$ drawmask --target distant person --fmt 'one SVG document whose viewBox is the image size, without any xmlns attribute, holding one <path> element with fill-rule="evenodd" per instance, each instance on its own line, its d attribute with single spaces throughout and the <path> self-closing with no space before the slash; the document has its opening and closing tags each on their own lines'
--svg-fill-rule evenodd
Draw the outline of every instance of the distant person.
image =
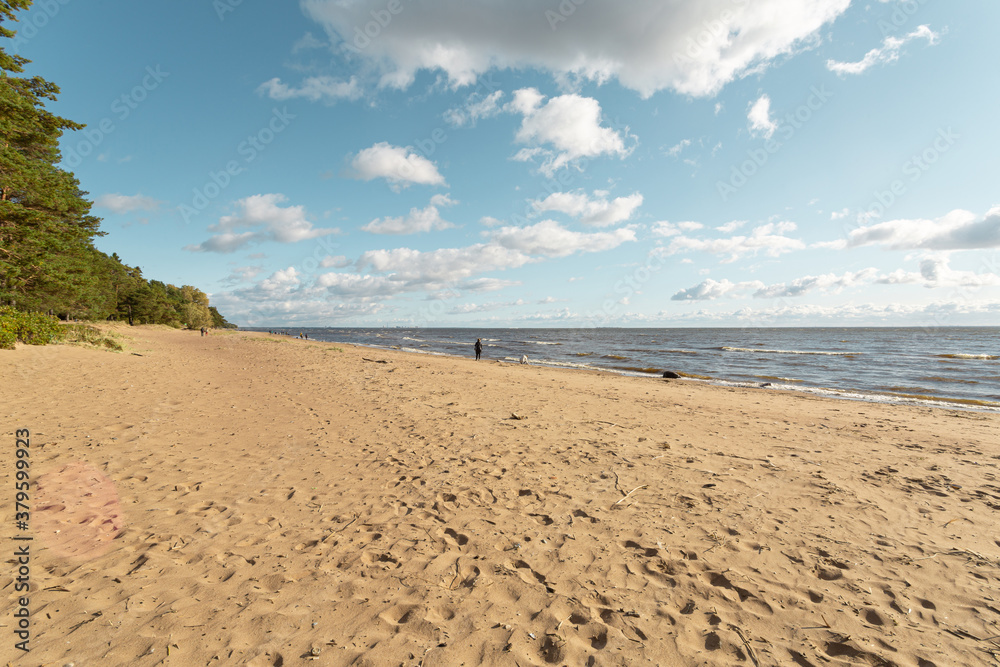
<svg viewBox="0 0 1000 667">
<path fill-rule="evenodd" d="M 481 343 L 481 338 L 477 338 L 477 340 L 474 346 L 475 353 L 477 362 L 480 359 L 483 348 L 482 341 Z"/>
</svg>

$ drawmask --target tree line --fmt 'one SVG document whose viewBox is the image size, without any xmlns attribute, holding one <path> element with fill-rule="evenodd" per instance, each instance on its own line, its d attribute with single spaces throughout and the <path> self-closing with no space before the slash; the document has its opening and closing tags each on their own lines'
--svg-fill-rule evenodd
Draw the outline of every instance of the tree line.
<svg viewBox="0 0 1000 667">
<path fill-rule="evenodd" d="M 20 311 L 46 313 L 65 319 L 105 320 L 116 319 L 135 324 L 163 324 L 180 327 L 231 327 L 201 291 L 191 286 L 178 287 L 144 277 L 139 267 L 128 266 L 115 254 L 108 255 L 94 247 L 95 239 L 106 234 L 100 230 L 100 219 L 90 214 L 92 205 L 73 173 L 60 168 L 59 140 L 64 131 L 82 130 L 83 125 L 55 115 L 45 109 L 45 101 L 55 101 L 60 88 L 40 77 L 20 76 L 29 60 L 0 48 L 0 306 L 10 306 Z M 28 9 L 33 0 L 0 0 L 0 39 L 12 39 L 16 33 L 4 24 L 16 20 L 15 12 Z"/>
</svg>

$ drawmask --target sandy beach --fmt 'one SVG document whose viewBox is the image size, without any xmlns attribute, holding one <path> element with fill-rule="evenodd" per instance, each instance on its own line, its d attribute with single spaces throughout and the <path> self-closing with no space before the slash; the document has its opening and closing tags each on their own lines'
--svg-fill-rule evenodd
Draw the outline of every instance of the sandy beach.
<svg viewBox="0 0 1000 667">
<path fill-rule="evenodd" d="M 120 328 L 128 347 L 119 353 L 70 346 L 24 347 L 0 354 L 4 557 L 0 662 L 18 665 L 440 665 L 892 665 L 896 666 L 997 665 L 1000 649 L 1000 414 L 852 402 L 792 393 L 497 363 L 459 359 L 339 345 L 242 332 L 209 335 L 152 327 Z M 15 529 L 15 430 L 30 430 L 31 530 Z M 30 592 L 15 593 L 17 536 L 30 536 Z M 15 649 L 18 597 L 30 597 L 30 654 Z"/>
</svg>

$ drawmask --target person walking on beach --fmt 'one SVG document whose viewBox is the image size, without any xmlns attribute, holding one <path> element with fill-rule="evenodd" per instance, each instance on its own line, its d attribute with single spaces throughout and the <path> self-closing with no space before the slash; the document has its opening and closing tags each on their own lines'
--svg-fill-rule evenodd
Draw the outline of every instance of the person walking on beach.
<svg viewBox="0 0 1000 667">
<path fill-rule="evenodd" d="M 482 345 L 481 338 L 477 338 L 477 340 L 474 346 L 475 353 L 477 362 L 480 359 L 483 347 Z"/>
</svg>

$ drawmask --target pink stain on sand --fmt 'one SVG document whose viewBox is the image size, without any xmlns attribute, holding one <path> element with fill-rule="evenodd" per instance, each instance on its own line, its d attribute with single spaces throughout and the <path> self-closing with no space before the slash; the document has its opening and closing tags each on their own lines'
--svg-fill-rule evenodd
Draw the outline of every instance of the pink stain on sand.
<svg viewBox="0 0 1000 667">
<path fill-rule="evenodd" d="M 73 560 L 90 560 L 104 554 L 110 547 L 112 542 L 121 532 L 124 526 L 123 513 L 115 485 L 104 473 L 88 463 L 77 461 L 39 476 L 35 482 L 35 510 L 32 515 L 32 526 L 37 538 L 56 555 Z"/>
</svg>

